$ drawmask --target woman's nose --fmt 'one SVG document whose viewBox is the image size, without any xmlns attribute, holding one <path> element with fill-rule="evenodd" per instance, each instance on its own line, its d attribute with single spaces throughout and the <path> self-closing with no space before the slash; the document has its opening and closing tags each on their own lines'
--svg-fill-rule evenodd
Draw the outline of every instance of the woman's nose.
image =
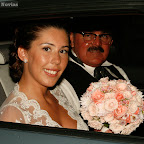
<svg viewBox="0 0 144 144">
<path fill-rule="evenodd" d="M 60 53 L 53 53 L 51 56 L 51 62 L 52 64 L 56 64 L 56 65 L 60 64 L 61 60 L 61 58 L 59 54 Z"/>
</svg>

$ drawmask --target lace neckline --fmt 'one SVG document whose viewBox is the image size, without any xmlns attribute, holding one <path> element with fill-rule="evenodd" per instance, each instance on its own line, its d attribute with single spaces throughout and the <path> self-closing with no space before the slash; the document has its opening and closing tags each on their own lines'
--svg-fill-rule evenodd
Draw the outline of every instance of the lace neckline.
<svg viewBox="0 0 144 144">
<path fill-rule="evenodd" d="M 79 127 L 78 124 L 78 119 L 80 119 L 76 116 L 74 115 L 77 115 L 74 109 L 73 108 L 68 102 L 61 89 L 57 87 L 53 90 L 50 90 L 50 93 L 58 100 L 58 104 L 62 106 L 65 110 L 67 110 L 68 115 L 73 119 L 77 121 L 77 128 Z M 35 111 L 40 111 L 40 112 L 45 114 L 46 116 L 47 114 L 47 119 L 48 119 L 58 127 L 62 127 L 62 126 L 52 119 L 49 114 L 46 110 L 41 109 L 40 105 L 35 99 L 31 99 L 29 100 L 27 96 L 22 92 L 19 91 L 19 85 L 20 84 L 16 83 L 14 89 L 14 91 L 13 92 L 16 97 L 15 98 L 15 99 L 19 97 L 22 97 L 22 100 L 27 101 L 27 102 L 32 104 L 35 108 Z"/>
<path fill-rule="evenodd" d="M 52 119 L 49 114 L 46 110 L 41 109 L 40 105 L 35 99 L 31 99 L 29 100 L 27 96 L 22 92 L 19 91 L 19 85 L 20 84 L 16 83 L 14 89 L 14 91 L 13 92 L 16 97 L 14 98 L 20 97 L 18 96 L 23 97 L 23 100 L 26 101 L 27 101 L 33 104 L 36 109 L 36 111 L 41 111 L 41 112 L 46 114 L 49 119 L 59 127 L 63 127 L 62 126 Z M 53 96 L 58 100 L 57 97 L 56 98 L 54 94 Z M 52 94 L 54 93 L 50 91 Z"/>
</svg>

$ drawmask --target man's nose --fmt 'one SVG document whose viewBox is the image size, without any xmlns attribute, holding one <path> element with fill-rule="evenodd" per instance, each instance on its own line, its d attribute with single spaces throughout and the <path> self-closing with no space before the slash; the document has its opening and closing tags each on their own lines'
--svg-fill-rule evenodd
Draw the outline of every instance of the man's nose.
<svg viewBox="0 0 144 144">
<path fill-rule="evenodd" d="M 59 54 L 60 53 L 54 53 L 52 54 L 51 55 L 51 62 L 52 64 L 56 64 L 56 65 L 60 64 L 61 60 L 61 58 Z"/>
<path fill-rule="evenodd" d="M 99 36 L 96 36 L 93 41 L 93 45 L 100 46 L 101 45 L 101 41 Z"/>
</svg>

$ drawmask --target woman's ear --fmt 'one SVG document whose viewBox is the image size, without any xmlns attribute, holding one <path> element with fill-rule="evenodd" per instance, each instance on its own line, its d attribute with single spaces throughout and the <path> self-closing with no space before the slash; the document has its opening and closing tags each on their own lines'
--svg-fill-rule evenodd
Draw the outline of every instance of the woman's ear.
<svg viewBox="0 0 144 144">
<path fill-rule="evenodd" d="M 18 50 L 18 56 L 20 59 L 21 60 L 26 63 L 28 61 L 27 56 L 27 50 L 21 47 L 19 47 Z"/>
<path fill-rule="evenodd" d="M 74 33 L 71 32 L 70 35 L 70 43 L 71 47 L 74 47 Z"/>
</svg>

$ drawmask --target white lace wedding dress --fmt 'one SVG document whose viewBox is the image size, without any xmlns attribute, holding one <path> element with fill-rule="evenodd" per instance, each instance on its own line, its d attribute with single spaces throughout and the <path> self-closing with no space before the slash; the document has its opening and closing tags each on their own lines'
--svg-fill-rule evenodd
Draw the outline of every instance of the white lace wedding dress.
<svg viewBox="0 0 144 144">
<path fill-rule="evenodd" d="M 28 100 L 27 96 L 24 93 L 20 92 L 19 91 L 19 87 L 18 83 L 17 83 L 14 88 L 13 92 L 10 95 L 5 101 L 2 105 L 0 109 L 0 120 L 9 119 L 14 122 L 19 123 L 24 123 L 29 124 L 46 126 L 55 127 L 61 127 L 58 123 L 53 120 L 52 120 L 47 111 L 41 109 L 39 103 L 35 100 Z M 77 129 L 84 130 L 88 130 L 88 128 L 87 126 L 79 115 L 73 107 L 71 106 L 66 97 L 62 91 L 59 87 L 56 87 L 55 89 L 51 91 L 51 92 L 59 102 L 60 105 L 62 106 L 67 110 L 70 117 L 77 121 Z M 7 114 L 8 112 L 9 114 L 9 115 Z M 12 112 L 14 113 L 11 113 Z"/>
</svg>

